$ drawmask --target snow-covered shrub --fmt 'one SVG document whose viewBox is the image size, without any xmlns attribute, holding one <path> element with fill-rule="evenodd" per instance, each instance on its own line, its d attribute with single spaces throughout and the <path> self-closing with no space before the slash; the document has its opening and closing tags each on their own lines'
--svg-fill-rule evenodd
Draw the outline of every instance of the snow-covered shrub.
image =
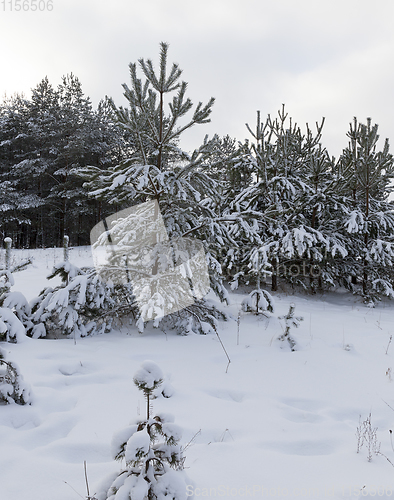
<svg viewBox="0 0 394 500">
<path fill-rule="evenodd" d="M 174 422 L 173 416 L 166 414 L 161 414 L 151 417 L 151 399 L 164 380 L 161 369 L 152 361 L 145 361 L 135 375 L 134 382 L 139 389 L 143 392 L 147 402 L 147 416 L 145 420 L 139 421 L 114 435 L 112 443 L 112 454 L 115 460 L 125 461 L 125 467 L 115 478 L 111 477 L 109 484 L 103 485 L 102 489 L 97 496 L 97 500 L 157 500 L 187 500 L 187 486 L 190 482 L 183 469 L 184 459 L 182 449 L 179 443 L 182 435 L 181 430 Z"/>
<path fill-rule="evenodd" d="M 11 288 L 14 284 L 14 280 L 12 274 L 9 270 L 0 270 L 0 297 L 2 298 L 7 295 L 10 291 Z"/>
<path fill-rule="evenodd" d="M 43 337 L 56 338 L 60 336 L 71 336 L 78 337 L 96 333 L 108 332 L 114 318 L 132 312 L 132 301 L 131 294 L 117 290 L 113 285 L 102 282 L 94 269 L 80 269 L 68 262 L 56 265 L 48 279 L 58 276 L 62 277 L 62 284 L 54 288 L 49 287 L 43 290 L 37 298 L 31 302 L 33 326 L 29 330 L 28 334 L 35 338 Z"/>
<path fill-rule="evenodd" d="M 0 341 L 13 342 L 21 341 L 25 337 L 26 331 L 26 327 L 30 325 L 30 307 L 24 295 L 20 292 L 11 292 L 11 288 L 14 283 L 14 278 L 9 270 L 4 270 L 0 272 Z"/>
<path fill-rule="evenodd" d="M 256 314 L 262 313 L 263 314 L 267 312 L 272 313 L 274 312 L 274 300 L 271 294 L 266 291 L 261 289 L 257 289 L 252 291 L 241 303 L 241 307 L 244 312 L 252 312 Z"/>
<path fill-rule="evenodd" d="M 214 305 L 210 304 L 208 300 L 196 300 L 194 304 L 172 314 L 164 317 L 160 324 L 160 327 L 176 330 L 181 335 L 186 335 L 195 333 L 204 335 L 217 332 L 218 320 L 228 320 L 229 316 Z"/>
<path fill-rule="evenodd" d="M 285 319 L 285 329 L 283 333 L 279 338 L 279 340 L 283 341 L 287 340 L 290 347 L 291 351 L 295 351 L 296 343 L 290 333 L 291 326 L 298 328 L 301 322 L 305 318 L 299 317 L 294 316 L 295 304 L 291 303 L 289 307 L 289 310 L 287 314 L 282 316 L 279 316 L 278 319 Z"/>
<path fill-rule="evenodd" d="M 12 311 L 12 310 L 5 307 L 0 307 L 0 341 L 11 342 L 15 342 L 22 341 L 25 336 L 26 332 L 24 325 L 22 323 Z"/>
<path fill-rule="evenodd" d="M 5 404 L 14 403 L 22 405 L 31 403 L 31 394 L 30 387 L 23 379 L 23 377 L 20 373 L 18 366 L 13 362 L 9 361 L 5 361 L 6 351 L 0 348 L 0 404 Z"/>
</svg>

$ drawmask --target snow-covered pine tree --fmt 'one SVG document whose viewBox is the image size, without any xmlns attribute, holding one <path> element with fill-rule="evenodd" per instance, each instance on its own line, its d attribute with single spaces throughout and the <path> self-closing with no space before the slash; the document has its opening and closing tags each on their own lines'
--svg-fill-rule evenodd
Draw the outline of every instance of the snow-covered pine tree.
<svg viewBox="0 0 394 500">
<path fill-rule="evenodd" d="M 30 325 L 30 308 L 24 295 L 19 292 L 12 292 L 11 288 L 14 284 L 14 279 L 12 273 L 14 268 L 8 264 L 8 269 L 0 270 L 0 342 L 12 342 L 10 343 L 22 342 L 26 337 L 26 327 Z M 31 402 L 30 387 L 25 383 L 17 365 L 14 362 L 6 361 L 6 351 L 0 347 L 0 404 L 16 403 L 19 404 L 27 404 Z"/>
<path fill-rule="evenodd" d="M 343 234 L 348 240 L 349 257 L 346 262 L 346 268 L 349 286 L 352 284 L 349 278 L 353 277 L 353 287 L 357 292 L 357 283 L 362 286 L 360 291 L 366 302 L 378 300 L 380 296 L 386 296 L 394 298 L 393 282 L 394 278 L 393 266 L 394 262 L 394 203 L 388 199 L 389 195 L 393 190 L 394 166 L 394 160 L 392 155 L 389 151 L 389 143 L 387 138 L 382 150 L 378 152 L 378 124 L 371 126 L 371 119 L 367 118 L 367 124 L 358 123 L 356 117 L 347 134 L 350 140 L 348 147 L 344 150 L 339 161 L 339 188 L 348 201 L 348 208 L 347 213 L 343 220 Z"/>
<path fill-rule="evenodd" d="M 14 403 L 22 405 L 31 404 L 32 400 L 32 396 L 30 386 L 24 381 L 17 364 L 11 361 L 6 361 L 6 351 L 0 347 L 0 405 Z"/>
<path fill-rule="evenodd" d="M 231 234 L 237 242 L 239 250 L 232 253 L 238 265 L 238 272 L 235 276 L 234 283 L 236 287 L 239 280 L 248 281 L 252 275 L 261 276 L 271 275 L 272 291 L 277 289 L 279 277 L 306 287 L 310 285 L 309 270 L 313 264 L 320 263 L 329 251 L 334 255 L 343 249 L 341 243 L 332 231 L 332 224 L 325 229 L 325 219 L 330 217 L 327 209 L 323 218 L 324 204 L 327 205 L 327 194 L 334 195 L 333 189 L 322 195 L 322 189 L 327 190 L 331 174 L 331 162 L 326 152 L 320 145 L 323 123 L 317 125 L 317 130 L 314 135 L 308 126 L 305 134 L 288 116 L 283 107 L 278 114 L 278 118 L 273 121 L 269 115 L 264 123 L 260 123 L 260 113 L 257 114 L 256 132 L 251 132 L 255 142 L 245 144 L 235 166 L 244 169 L 247 165 L 253 176 L 253 181 L 235 197 L 227 211 L 234 217 L 241 217 L 244 221 L 244 233 Z"/>
<path fill-rule="evenodd" d="M 30 327 L 31 323 L 30 316 L 31 310 L 26 298 L 21 292 L 11 291 L 11 287 L 15 284 L 12 272 L 15 268 L 11 266 L 9 269 L 4 269 L 0 270 L 0 341 L 15 343 L 23 341 L 26 335 L 26 328 Z"/>
<path fill-rule="evenodd" d="M 335 158 L 330 158 L 328 151 L 319 144 L 307 156 L 301 176 L 306 188 L 300 193 L 295 208 L 293 220 L 301 227 L 306 229 L 314 244 L 310 251 L 298 262 L 299 266 L 306 270 L 303 283 L 312 292 L 341 284 L 342 268 L 343 259 L 347 256 L 347 241 L 342 232 L 342 224 L 343 218 L 347 212 L 347 201 L 338 188 L 338 178 L 336 174 L 336 165 Z"/>
<path fill-rule="evenodd" d="M 179 444 L 182 435 L 181 430 L 174 422 L 173 416 L 166 414 L 160 414 L 153 416 L 151 404 L 153 395 L 163 382 L 163 374 L 160 368 L 152 361 L 144 361 L 134 377 L 134 383 L 144 394 L 147 403 L 146 418 L 138 421 L 115 435 L 112 442 L 112 453 L 115 460 L 125 461 L 125 466 L 119 474 L 110 478 L 109 482 L 101 487 L 101 491 L 97 495 L 97 500 L 124 500 L 128 499 L 139 500 L 187 500 L 187 486 L 191 483 L 183 469 L 184 459 L 182 448 Z"/>
<path fill-rule="evenodd" d="M 26 151 L 29 147 L 28 130 L 29 102 L 22 96 L 17 94 L 0 103 L 0 204 L 1 208 L 0 217 L 0 226 L 3 237 L 7 234 L 26 234 L 34 223 L 30 209 L 35 209 L 40 203 L 38 196 L 30 191 L 21 190 L 13 168 L 26 159 Z"/>
<path fill-rule="evenodd" d="M 38 297 L 31 301 L 31 319 L 32 323 L 27 333 L 34 338 L 44 337 L 51 338 L 71 337 L 76 338 L 94 334 L 108 332 L 114 319 L 128 314 L 132 315 L 136 307 L 133 303 L 131 292 L 124 298 L 125 289 L 119 290 L 115 287 L 105 283 L 100 279 L 94 268 L 87 268 L 81 269 L 68 262 L 64 262 L 55 266 L 48 279 L 58 276 L 62 277 L 62 284 L 54 288 L 48 287 L 43 290 Z"/>
<path fill-rule="evenodd" d="M 73 74 L 64 76 L 56 90 L 45 77 L 32 91 L 31 99 L 15 96 L 0 103 L 0 204 L 2 209 L 0 213 L 1 232 L 12 234 L 16 248 L 61 245 L 62 233 L 69 234 L 71 241 L 79 245 L 89 243 L 90 228 L 103 216 L 109 214 L 106 204 L 88 197 L 80 178 L 70 175 L 72 170 L 88 165 L 105 168 L 118 163 L 123 158 L 124 132 L 113 124 L 113 112 L 107 100 L 102 100 L 94 111 L 90 101 L 83 93 L 81 83 Z"/>
<path fill-rule="evenodd" d="M 344 286 L 363 295 L 366 301 L 377 300 L 381 296 L 394 297 L 393 252 L 394 203 L 388 200 L 394 174 L 393 160 L 387 139 L 381 152 L 377 150 L 378 128 L 368 120 L 366 125 L 354 121 L 348 134 L 350 142 L 338 161 L 330 157 L 326 149 L 320 145 L 323 123 L 317 125 L 317 133 L 313 134 L 307 125 L 306 135 L 289 119 L 283 107 L 275 121 L 269 118 L 262 124 L 258 113 L 256 132 L 251 132 L 255 142 L 246 142 L 236 158 L 233 168 L 250 169 L 254 180 L 235 196 L 227 212 L 244 219 L 244 231 L 230 232 L 237 244 L 225 257 L 224 264 L 237 269 L 234 279 L 235 286 L 242 280 L 247 282 L 254 276 L 264 276 L 271 273 L 272 289 L 276 290 L 279 277 L 312 291 L 329 286 Z"/>
<path fill-rule="evenodd" d="M 85 185 L 91 196 L 125 207 L 155 200 L 162 218 L 170 241 L 186 237 L 202 241 L 206 253 L 211 287 L 221 300 L 226 300 L 227 294 L 222 282 L 220 265 L 216 258 L 217 250 L 226 244 L 227 236 L 222 217 L 216 210 L 218 194 L 215 181 L 210 177 L 211 159 L 217 145 L 217 137 L 210 140 L 206 138 L 203 144 L 190 155 L 179 148 L 179 137 L 193 125 L 208 123 L 214 98 L 204 105 L 200 102 L 192 112 L 191 118 L 186 116 L 193 107 L 192 101 L 186 97 L 187 82 L 180 81 L 182 71 L 176 63 L 168 71 L 167 58 L 168 45 L 162 42 L 161 47 L 159 71 L 156 73 L 151 60 L 140 59 L 139 64 L 144 80 L 137 76 L 137 64 L 130 63 L 131 88 L 124 84 L 124 94 L 129 104 L 127 108 L 113 106 L 119 125 L 129 133 L 135 148 L 134 154 L 130 158 L 105 172 L 92 166 L 79 172 L 89 181 Z M 193 304 L 165 317 L 167 324 L 175 327 L 182 333 L 194 331 L 203 333 L 216 328 L 216 319 L 226 317 L 204 299 L 199 299 Z M 156 305 L 160 308 L 164 299 L 158 293 Z M 169 102 L 167 111 L 166 103 L 171 94 L 175 94 Z M 115 234 L 118 230 L 116 223 L 111 230 Z M 163 320 L 158 318 L 155 327 Z M 152 303 L 151 308 L 157 307 Z"/>
<path fill-rule="evenodd" d="M 271 294 L 270 294 L 265 290 L 258 288 L 250 293 L 247 298 L 242 301 L 241 307 L 244 312 L 252 312 L 257 315 L 259 314 L 274 313 L 274 300 Z"/>
<path fill-rule="evenodd" d="M 95 200 L 89 199 L 86 192 L 82 187 L 81 179 L 72 175 L 72 171 L 88 164 L 94 164 L 102 169 L 101 162 L 111 145 L 105 141 L 110 139 L 109 133 L 103 133 L 98 113 L 94 112 L 90 99 L 84 94 L 80 80 L 72 73 L 62 77 L 62 81 L 57 90 L 60 114 L 57 124 L 58 130 L 58 140 L 56 146 L 56 168 L 53 172 L 53 179 L 57 181 L 52 186 L 47 198 L 47 202 L 50 207 L 56 207 L 52 216 L 58 228 L 57 246 L 61 244 L 64 234 L 72 236 L 74 241 L 77 234 L 80 241 L 87 241 L 89 237 L 89 229 L 96 223 L 95 212 Z"/>
</svg>

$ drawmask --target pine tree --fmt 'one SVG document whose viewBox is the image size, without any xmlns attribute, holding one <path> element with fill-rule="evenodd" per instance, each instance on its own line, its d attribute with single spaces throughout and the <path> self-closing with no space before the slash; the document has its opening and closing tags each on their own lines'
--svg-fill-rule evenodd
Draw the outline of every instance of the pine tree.
<svg viewBox="0 0 394 500">
<path fill-rule="evenodd" d="M 392 182 L 394 175 L 394 159 L 389 150 L 389 144 L 387 138 L 381 151 L 376 150 L 379 137 L 377 124 L 371 126 L 371 119 L 367 119 L 367 124 L 359 124 L 355 117 L 348 133 L 350 141 L 349 146 L 344 150 L 340 160 L 340 178 L 339 187 L 348 200 L 348 211 L 342 223 L 349 242 L 349 254 L 348 265 L 354 278 L 357 292 L 357 282 L 361 283 L 361 292 L 366 302 L 378 300 L 379 296 L 384 295 L 394 298 L 393 280 L 394 276 L 392 269 L 394 258 L 393 232 L 394 228 L 394 203 L 388 200 L 389 194 L 393 191 Z"/>
<path fill-rule="evenodd" d="M 259 288 L 252 291 L 247 298 L 242 301 L 241 305 L 243 312 L 252 312 L 256 314 L 266 314 L 266 312 L 273 313 L 274 311 L 274 300 L 272 296 L 266 291 Z"/>
<path fill-rule="evenodd" d="M 305 280 L 301 273 L 287 273 L 286 271 L 291 265 L 300 270 L 300 265 L 307 262 L 309 267 L 315 262 L 320 262 L 327 251 L 336 252 L 338 244 L 324 228 L 320 215 L 322 192 L 328 182 L 323 175 L 317 176 L 317 167 L 329 174 L 331 166 L 325 152 L 319 144 L 324 120 L 319 126 L 315 135 L 307 125 L 306 135 L 288 116 L 283 107 L 274 121 L 269 115 L 264 123 L 260 122 L 260 113 L 257 114 L 257 123 L 255 133 L 248 127 L 255 142 L 246 142 L 238 157 L 237 168 L 248 169 L 251 173 L 253 181 L 236 195 L 229 208 L 230 213 L 244 219 L 244 232 L 239 232 L 236 237 L 238 245 L 238 272 L 234 277 L 234 286 L 238 285 L 239 279 L 248 282 L 254 275 L 258 279 L 271 274 L 272 290 L 277 290 L 279 276 L 291 282 L 303 285 Z"/>
<path fill-rule="evenodd" d="M 217 145 L 217 138 L 205 139 L 204 144 L 190 155 L 179 148 L 179 137 L 192 126 L 209 122 L 213 98 L 205 105 L 200 102 L 192 112 L 193 104 L 186 96 L 187 84 L 180 80 L 182 72 L 177 64 L 173 64 L 168 72 L 167 61 L 168 44 L 162 43 L 161 47 L 159 72 L 155 72 L 152 61 L 140 59 L 139 65 L 145 80 L 140 79 L 137 74 L 137 64 L 130 64 L 131 87 L 123 85 L 129 108 L 113 106 L 118 122 L 129 134 L 136 149 L 130 158 L 104 173 L 95 167 L 89 167 L 80 172 L 90 181 L 84 185 L 90 190 L 90 195 L 117 205 L 130 206 L 150 201 L 156 203 L 155 218 L 162 217 L 169 242 L 182 238 L 197 239 L 203 243 L 207 258 L 211 287 L 222 300 L 226 299 L 227 293 L 222 283 L 220 265 L 215 257 L 216 250 L 224 245 L 227 233 L 217 210 L 218 202 L 217 184 L 210 176 L 212 155 Z M 224 317 L 203 300 L 196 300 L 193 304 L 166 317 L 165 321 L 176 326 L 182 332 L 199 331 L 204 333 L 217 327 L 215 316 Z M 161 294 L 153 294 L 151 308 L 160 307 L 164 299 Z M 122 226 L 115 224 L 111 230 L 111 237 L 122 232 Z M 158 275 L 160 260 L 155 260 L 152 275 Z M 191 117 L 181 124 L 190 110 Z M 175 93 L 168 102 L 168 113 L 166 109 L 167 99 Z M 163 320 L 158 318 L 156 326 Z"/>
<path fill-rule="evenodd" d="M 88 244 L 90 230 L 108 211 L 106 204 L 95 200 L 89 199 L 80 179 L 72 172 L 88 165 L 105 168 L 117 163 L 123 158 L 124 138 L 126 134 L 113 124 L 113 111 L 109 107 L 108 100 L 102 101 L 94 112 L 89 99 L 84 95 L 80 81 L 72 74 L 63 77 L 59 88 L 54 88 L 46 77 L 32 90 L 31 99 L 16 96 L 3 102 L 0 106 L 0 198 L 2 230 L 13 238 L 16 247 L 56 246 L 61 244 L 63 235 L 66 231 L 77 245 Z"/>
<path fill-rule="evenodd" d="M 0 270 L 0 341 L 16 343 L 23 341 L 26 336 L 26 328 L 31 326 L 30 315 L 31 311 L 28 303 L 22 292 L 11 291 L 11 287 L 15 284 L 12 272 L 14 268 Z"/>
<path fill-rule="evenodd" d="M 48 233 L 47 227 L 51 225 L 49 217 L 53 211 L 52 207 L 47 205 L 46 201 L 55 180 L 53 174 L 56 169 L 56 159 L 58 152 L 58 143 L 60 131 L 60 106 L 58 100 L 58 94 L 46 76 L 32 91 L 32 97 L 27 102 L 26 115 L 24 121 L 24 144 L 19 154 L 14 157 L 14 163 L 12 167 L 12 176 L 19 192 L 31 197 L 35 201 L 26 208 L 32 221 L 27 241 L 28 246 L 45 246 L 54 242 L 47 239 Z"/>
<path fill-rule="evenodd" d="M 35 209 L 41 202 L 35 193 L 21 190 L 14 171 L 15 166 L 26 159 L 26 152 L 29 148 L 28 133 L 28 102 L 22 95 L 17 95 L 5 100 L 0 105 L 0 205 L 1 209 L 0 216 L 0 223 L 3 236 L 11 235 L 16 243 L 26 244 L 30 229 L 35 223 L 34 217 L 30 211 Z"/>
<path fill-rule="evenodd" d="M 119 292 L 108 284 L 102 282 L 94 269 L 88 268 L 81 269 L 68 262 L 62 262 L 54 267 L 48 279 L 58 276 L 62 277 L 62 284 L 54 288 L 50 287 L 45 288 L 37 297 L 31 301 L 31 320 L 27 333 L 34 338 L 46 337 L 51 338 L 60 338 L 64 337 L 77 338 L 100 333 L 106 333 L 111 330 L 112 323 L 118 316 L 127 315 L 123 310 L 129 304 L 123 295 L 123 289 Z M 130 315 L 130 306 L 126 311 Z"/>
<path fill-rule="evenodd" d="M 32 396 L 30 387 L 24 380 L 16 363 L 11 361 L 6 361 L 6 351 L 0 347 L 0 404 L 21 404 L 19 405 L 31 404 L 32 400 Z"/>
<path fill-rule="evenodd" d="M 115 460 L 125 461 L 125 466 L 115 479 L 111 478 L 110 483 L 102 487 L 102 491 L 97 496 L 98 500 L 117 500 L 131 498 L 135 500 L 157 500 L 165 498 L 169 500 L 187 500 L 187 486 L 190 482 L 183 469 L 184 459 L 182 448 L 179 444 L 182 435 L 181 430 L 174 422 L 174 418 L 168 414 L 152 415 L 152 400 L 154 393 L 161 385 L 163 381 L 163 375 L 161 370 L 153 361 L 144 361 L 134 377 L 134 382 L 138 389 L 143 392 L 147 403 L 146 418 L 138 421 L 115 435 L 112 442 L 112 453 Z"/>
</svg>

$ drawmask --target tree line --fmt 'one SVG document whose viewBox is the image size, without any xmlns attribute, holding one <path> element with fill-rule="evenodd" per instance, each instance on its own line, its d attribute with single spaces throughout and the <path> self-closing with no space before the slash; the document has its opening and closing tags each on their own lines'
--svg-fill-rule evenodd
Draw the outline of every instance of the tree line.
<svg viewBox="0 0 394 500">
<path fill-rule="evenodd" d="M 41 246 L 60 245 L 64 234 L 68 234 L 73 245 L 89 244 L 89 230 L 100 220 L 119 209 L 149 200 L 156 200 L 170 238 L 185 237 L 197 238 L 204 243 L 213 291 L 226 301 L 225 277 L 234 286 L 254 283 L 259 289 L 265 279 L 275 291 L 284 282 L 312 291 L 338 286 L 360 293 L 369 301 L 384 295 L 393 297 L 394 205 L 389 196 L 393 189 L 394 163 L 387 139 L 380 148 L 377 125 L 368 118 L 364 124 L 353 120 L 347 133 L 347 145 L 338 158 L 332 157 L 322 143 L 324 120 L 303 130 L 287 114 L 283 105 L 276 116 L 262 120 L 258 111 L 256 127 L 248 127 L 251 138 L 241 143 L 227 136 L 208 138 L 190 154 L 179 147 L 181 134 L 190 127 L 209 122 L 214 100 L 195 106 L 186 95 L 187 84 L 180 80 L 182 72 L 176 63 L 168 69 L 166 44 L 161 44 L 160 68 L 156 73 L 152 61 L 143 59 L 130 65 L 131 86 L 123 85 L 127 106 L 119 108 L 107 97 L 93 110 L 90 100 L 83 94 L 79 80 L 73 75 L 66 76 L 56 90 L 45 79 L 34 89 L 30 101 L 18 95 L 4 101 L 0 108 L 1 228 L 5 236 L 12 236 L 17 246 Z"/>
<path fill-rule="evenodd" d="M 71 74 L 63 77 L 60 85 L 55 89 L 46 77 L 33 89 L 30 100 L 19 94 L 4 99 L 0 106 L 0 195 L 1 199 L 0 228 L 2 235 L 11 237 L 16 247 L 31 248 L 61 246 L 64 234 L 69 235 L 74 246 L 88 244 L 90 228 L 110 210 L 108 206 L 89 198 L 80 181 L 71 171 L 87 165 L 94 165 L 104 169 L 121 161 L 128 151 L 127 135 L 118 128 L 113 120 L 113 115 L 107 99 L 103 99 L 94 110 L 89 98 L 84 95 L 80 81 Z"/>
</svg>

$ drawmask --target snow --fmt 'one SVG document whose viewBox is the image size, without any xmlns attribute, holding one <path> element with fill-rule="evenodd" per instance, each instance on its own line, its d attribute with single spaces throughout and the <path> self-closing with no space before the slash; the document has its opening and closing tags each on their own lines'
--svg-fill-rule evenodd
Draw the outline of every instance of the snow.
<svg viewBox="0 0 394 500">
<path fill-rule="evenodd" d="M 6 334 L 7 341 L 19 342 L 23 342 L 25 339 L 25 328 L 21 322 L 12 311 L 12 310 L 5 307 L 0 307 L 0 334 Z"/>
<path fill-rule="evenodd" d="M 236 321 L 220 323 L 218 332 L 231 360 L 226 374 L 227 360 L 216 334 L 182 336 L 149 327 L 141 334 L 134 328 L 78 339 L 26 339 L 21 343 L 1 343 L 9 361 L 16 362 L 24 379 L 31 387 L 34 397 L 32 405 L 0 405 L 0 461 L 1 499 L 70 500 L 86 496 L 83 460 L 87 461 L 90 493 L 98 492 L 104 478 L 109 486 L 120 471 L 121 464 L 113 460 L 111 445 L 131 436 L 137 430 L 132 423 L 145 418 L 145 399 L 132 380 L 144 360 L 150 359 L 162 369 L 162 377 L 175 388 L 172 397 L 153 399 L 154 414 L 167 415 L 166 426 L 175 420 L 184 433 L 181 442 L 185 450 L 187 473 L 191 480 L 187 492 L 195 497 L 315 498 L 392 498 L 394 494 L 394 469 L 383 455 L 375 456 L 368 462 L 365 445 L 357 455 L 356 428 L 370 416 L 383 452 L 394 464 L 394 455 L 389 432 L 394 422 L 394 343 L 389 341 L 394 332 L 393 319 L 394 303 L 385 300 L 372 309 L 366 307 L 346 292 L 311 296 L 274 294 L 275 314 L 269 318 L 242 312 L 238 334 Z M 22 292 L 29 301 L 48 284 L 46 278 L 54 264 L 61 262 L 63 249 L 12 252 L 13 259 L 33 257 L 33 265 L 15 275 L 14 292 Z M 296 304 L 295 315 L 305 317 L 299 328 L 290 329 L 298 348 L 292 353 L 278 338 L 283 332 L 283 323 L 277 318 L 287 314 L 291 303 Z M 70 262 L 79 267 L 93 263 L 89 248 L 70 250 Z M 228 309 L 236 318 L 247 292 L 229 293 L 233 303 Z M 175 483 L 160 485 L 164 499 L 166 488 L 176 488 Z M 160 374 L 150 365 L 152 380 Z M 50 286 L 59 284 L 54 278 Z"/>
<path fill-rule="evenodd" d="M 163 379 L 163 375 L 162 371 L 157 364 L 152 361 L 147 360 L 142 363 L 141 368 L 137 372 L 134 377 L 135 382 L 142 387 L 150 390 L 155 388 L 161 383 Z"/>
<path fill-rule="evenodd" d="M 122 445 L 129 440 L 132 435 L 137 432 L 139 426 L 135 424 L 127 427 L 115 433 L 112 439 L 111 448 L 111 454 L 114 459 L 117 459 L 119 452 L 125 452 Z"/>
<path fill-rule="evenodd" d="M 141 454 L 145 454 L 149 451 L 150 439 L 145 429 L 140 431 L 135 432 L 129 439 L 126 446 L 125 458 L 126 462 L 130 462 L 138 460 L 138 458 Z"/>
<path fill-rule="evenodd" d="M 164 423 L 162 427 L 163 433 L 163 434 L 169 438 L 171 438 L 171 437 L 176 441 L 180 440 L 182 436 L 182 429 L 177 425 L 173 423 Z"/>
<path fill-rule="evenodd" d="M 10 309 L 21 309 L 25 310 L 29 315 L 30 311 L 30 308 L 28 303 L 24 295 L 20 292 L 14 291 L 16 292 L 11 292 L 7 295 L 5 299 L 4 298 L 3 306 Z"/>
</svg>

